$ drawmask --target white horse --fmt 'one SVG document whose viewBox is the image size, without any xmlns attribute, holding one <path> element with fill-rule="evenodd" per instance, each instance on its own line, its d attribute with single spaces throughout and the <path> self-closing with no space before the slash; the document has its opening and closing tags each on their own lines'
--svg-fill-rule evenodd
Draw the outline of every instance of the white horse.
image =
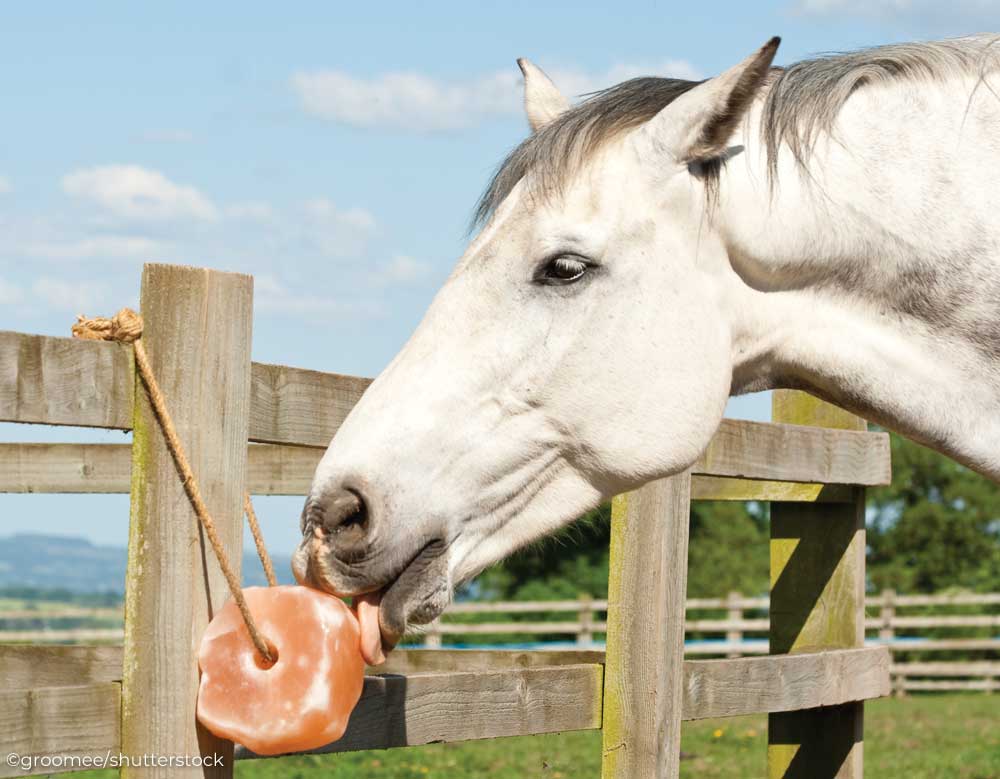
<svg viewBox="0 0 1000 779">
<path fill-rule="evenodd" d="M 554 531 L 610 496 L 689 467 L 712 438 L 730 394 L 798 387 L 940 450 L 995 480 L 1000 476 L 1000 111 L 996 38 L 977 37 L 933 43 L 889 46 L 772 69 L 777 38 L 733 69 L 702 83 L 646 77 L 623 83 L 572 107 L 538 68 L 523 60 L 527 115 L 534 133 L 505 160 L 478 207 L 482 227 L 412 337 L 351 412 L 318 467 L 303 515 L 304 540 L 293 563 L 299 580 L 345 595 L 362 595 L 363 651 L 372 663 L 394 644 L 409 624 L 429 621 L 445 608 L 455 586 L 526 543 Z"/>
</svg>

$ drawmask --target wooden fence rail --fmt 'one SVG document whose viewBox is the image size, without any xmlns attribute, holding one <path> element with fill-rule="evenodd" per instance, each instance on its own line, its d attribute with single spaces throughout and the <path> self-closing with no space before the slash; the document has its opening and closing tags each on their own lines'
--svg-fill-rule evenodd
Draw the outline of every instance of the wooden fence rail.
<svg viewBox="0 0 1000 779">
<path fill-rule="evenodd" d="M 865 431 L 864 422 L 798 393 L 776 393 L 775 424 L 725 420 L 700 460 L 686 473 L 652 483 L 614 500 L 609 603 L 575 601 L 564 626 L 581 640 L 607 630 L 607 655 L 581 650 L 565 653 L 396 652 L 385 676 L 369 677 L 346 736 L 329 750 L 374 748 L 577 729 L 603 730 L 603 777 L 678 779 L 680 720 L 760 712 L 769 714 L 770 776 L 856 779 L 861 773 L 862 702 L 890 692 L 890 653 L 886 647 L 864 647 L 863 488 L 890 482 L 889 436 Z M 132 446 L 7 444 L 0 446 L 0 492 L 131 492 L 131 511 L 123 647 L 0 646 L 0 752 L 27 754 L 233 755 L 233 747 L 200 729 L 193 714 L 198 683 L 194 651 L 207 620 L 226 595 L 216 567 L 204 553 L 201 536 L 134 373 L 132 351 L 126 345 L 0 332 L 0 421 L 133 430 Z M 146 265 L 140 294 L 146 345 L 231 560 L 241 560 L 241 493 L 303 494 L 317 459 L 370 380 L 249 361 L 252 278 L 195 268 Z M 742 611 L 758 608 L 735 596 L 725 601 L 725 620 L 692 619 L 687 625 L 703 632 L 719 628 L 728 642 L 769 627 L 772 656 L 683 661 L 686 542 L 690 499 L 779 501 L 773 506 L 771 621 Z M 232 777 L 232 760 L 220 768 L 147 766 L 122 769 L 124 777 Z M 0 777 L 70 769 L 43 765 L 0 767 Z M 449 617 L 436 630 L 498 630 L 454 624 Z M 882 614 L 877 621 L 883 631 L 895 618 Z"/>
<path fill-rule="evenodd" d="M 880 616 L 867 618 L 864 625 L 871 635 L 867 644 L 885 644 L 894 657 L 931 652 L 943 657 L 955 653 L 992 653 L 998 660 L 952 660 L 932 662 L 895 659 L 890 670 L 895 694 L 938 688 L 925 684 L 936 678 L 948 679 L 947 689 L 997 691 L 1000 677 L 1000 614 L 938 614 L 915 617 L 897 614 L 896 609 L 1000 606 L 1000 593 L 947 593 L 931 595 L 900 595 L 888 590 L 865 598 L 868 610 L 881 609 Z M 606 633 L 608 623 L 599 616 L 607 611 L 607 601 L 582 595 L 576 600 L 540 601 L 466 602 L 452 604 L 445 616 L 411 639 L 429 648 L 442 648 L 444 638 L 461 636 L 466 644 L 489 640 L 491 646 L 502 645 L 510 635 L 537 636 L 566 636 L 582 647 L 591 647 Z M 768 648 L 763 639 L 771 624 L 766 617 L 744 618 L 745 611 L 766 612 L 769 599 L 733 593 L 727 598 L 687 598 L 687 611 L 725 611 L 726 617 L 689 619 L 685 623 L 686 639 L 685 656 L 707 655 L 737 657 L 767 654 Z M 120 622 L 123 616 L 121 608 L 70 608 L 0 610 L 0 642 L 73 643 L 91 641 L 119 643 L 122 639 L 121 627 L 53 627 L 24 629 L 17 623 L 51 622 L 69 619 Z M 901 630 L 955 629 L 973 627 L 998 628 L 996 637 L 975 638 L 925 639 L 919 636 L 899 635 Z M 541 614 L 574 613 L 575 620 L 467 623 L 450 620 L 469 616 L 516 617 Z M 705 634 L 723 634 L 723 639 L 706 639 Z M 761 634 L 756 639 L 745 634 Z"/>
</svg>

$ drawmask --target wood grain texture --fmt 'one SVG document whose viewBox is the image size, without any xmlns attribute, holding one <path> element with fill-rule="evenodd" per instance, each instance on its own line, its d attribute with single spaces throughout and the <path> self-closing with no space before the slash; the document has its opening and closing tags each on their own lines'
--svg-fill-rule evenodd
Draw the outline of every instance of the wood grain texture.
<svg viewBox="0 0 1000 779">
<path fill-rule="evenodd" d="M 81 493 L 124 494 L 130 490 L 131 448 L 128 444 L 64 444 L 0 443 L 0 493 Z M 323 450 L 310 447 L 254 444 L 248 448 L 248 483 L 251 493 L 257 495 L 306 495 Z M 692 478 L 692 499 L 737 501 L 772 500 L 811 502 L 848 502 L 853 499 L 853 490 L 846 486 L 729 478 L 699 475 Z"/>
<path fill-rule="evenodd" d="M 68 444 L 0 443 L 0 493 L 81 493 L 124 494 L 130 489 L 131 447 L 126 444 Z M 852 502 L 854 491 L 847 486 L 696 475 L 692 477 L 692 500 L 819 502 Z M 324 450 L 312 447 L 254 444 L 248 448 L 248 483 L 251 493 L 257 495 L 306 495 Z"/>
<path fill-rule="evenodd" d="M 290 444 L 326 448 L 338 428 L 371 382 L 369 379 L 281 366 L 255 363 L 252 372 L 252 394 L 250 426 L 250 440 L 267 443 Z"/>
<path fill-rule="evenodd" d="M 131 347 L 108 342 L 86 341 L 0 331 L 0 421 L 126 429 L 130 428 L 134 393 Z"/>
<path fill-rule="evenodd" d="M 120 681 L 122 673 L 122 648 L 118 646 L 52 646 L 0 645 L 0 675 L 4 689 L 26 689 L 103 683 Z"/>
<path fill-rule="evenodd" d="M 129 492 L 131 467 L 131 446 L 127 444 L 56 444 L 34 443 L 0 443 L 0 493 L 83 493 L 120 494 Z"/>
<path fill-rule="evenodd" d="M 885 646 L 844 650 L 833 650 L 812 654 L 787 655 L 719 660 L 689 661 L 685 663 L 684 720 L 734 716 L 752 713 L 786 712 L 832 706 L 885 696 L 890 692 L 889 653 Z"/>
<path fill-rule="evenodd" d="M 692 476 L 692 501 L 771 501 L 821 503 L 844 503 L 853 501 L 853 488 L 845 485 L 825 485 L 813 482 L 781 481 L 744 479 L 697 474 Z"/>
<path fill-rule="evenodd" d="M 128 494 L 131 482 L 131 446 L 127 444 L 72 444 L 0 443 L 0 493 L 77 493 Z M 248 447 L 247 477 L 250 493 L 260 495 L 306 495 L 323 451 L 315 448 L 253 444 Z"/>
<path fill-rule="evenodd" d="M 771 504 L 771 576 L 770 647 L 772 653 L 796 653 L 859 647 L 864 643 L 865 552 L 864 491 L 858 487 L 853 504 Z M 863 773 L 863 704 L 859 702 L 769 715 L 768 764 L 770 779 L 860 779 Z M 777 422 L 803 425 L 820 424 L 851 430 L 866 430 L 865 422 L 803 393 L 774 392 L 773 418 Z"/>
<path fill-rule="evenodd" d="M 690 502 L 690 473 L 653 482 L 632 493 L 614 498 L 612 512 L 607 647 L 605 674 L 602 776 L 606 779 L 632 779 L 636 777 L 671 779 L 678 776 L 683 668 L 684 623 Z"/>
<path fill-rule="evenodd" d="M 5 757 L 11 753 L 37 761 L 28 770 L 8 764 L 6 758 L 0 765 L 0 778 L 59 773 L 88 767 L 79 762 L 85 759 L 104 758 L 108 752 L 117 755 L 120 741 L 119 726 L 120 684 L 106 682 L 97 684 L 29 689 L 4 689 L 0 694 L 0 752 Z"/>
<path fill-rule="evenodd" d="M 347 731 L 339 741 L 314 751 L 320 753 L 376 749 L 445 742 L 601 728 L 602 666 L 594 664 L 583 664 L 476 672 L 420 673 L 404 676 L 366 677 L 361 699 L 351 716 Z M 252 752 L 241 749 L 236 757 L 256 757 Z"/>
<path fill-rule="evenodd" d="M 692 469 L 693 473 L 732 477 L 854 485 L 888 484 L 891 479 L 888 434 L 845 430 L 836 430 L 788 424 L 775 424 L 725 419 L 722 423 L 706 450 Z"/>
<path fill-rule="evenodd" d="M 371 674 L 404 674 L 435 672 L 471 672 L 586 664 L 604 664 L 605 652 L 598 650 L 499 650 L 447 649 L 434 650 L 424 649 L 397 649 L 390 653 L 385 664 L 369 670 Z"/>
<path fill-rule="evenodd" d="M 318 752 L 347 751 L 596 728 L 601 728 L 602 666 L 598 663 L 604 653 L 577 650 L 550 652 L 405 650 L 390 657 L 387 675 L 366 678 L 364 692 L 344 738 Z M 761 712 L 788 711 L 880 696 L 888 689 L 888 654 L 884 647 L 797 655 L 687 662 L 683 666 L 682 717 L 687 720 Z M 80 686 L 11 691 L 0 695 L 0 744 L 25 754 L 92 754 L 95 749 L 119 751 L 117 684 L 103 682 Z M 95 678 L 109 674 L 107 664 L 119 658 L 104 650 Z M 411 672 L 404 669 L 437 666 L 452 668 L 441 672 Z M 241 748 L 236 757 L 256 757 Z M 17 726 L 7 728 L 6 715 Z"/>
<path fill-rule="evenodd" d="M 226 768 L 133 767 L 122 772 L 123 777 L 159 777 L 232 776 L 231 746 L 196 726 L 195 707 L 198 683 L 196 653 L 201 635 L 215 610 L 229 597 L 225 581 L 182 486 L 176 468 L 144 392 L 138 394 L 134 421 L 131 504 L 123 674 L 123 751 L 129 754 L 194 755 L 224 754 Z M 252 311 L 252 279 L 248 276 L 175 266 L 149 265 L 144 268 L 141 299 L 145 328 L 143 339 L 154 371 L 223 544 L 237 573 L 240 567 L 250 391 L 250 339 Z"/>
</svg>

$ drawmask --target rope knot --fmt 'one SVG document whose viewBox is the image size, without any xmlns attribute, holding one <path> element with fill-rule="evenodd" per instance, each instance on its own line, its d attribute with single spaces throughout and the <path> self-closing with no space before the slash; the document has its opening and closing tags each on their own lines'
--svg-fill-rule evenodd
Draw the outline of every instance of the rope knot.
<svg viewBox="0 0 1000 779">
<path fill-rule="evenodd" d="M 100 340 L 115 341 L 123 343 L 133 343 L 142 336 L 143 328 L 143 320 L 140 314 L 127 307 L 122 309 L 111 318 L 99 317 L 88 318 L 82 315 L 78 315 L 78 320 L 72 327 L 72 335 L 76 338 L 86 340 Z"/>
</svg>

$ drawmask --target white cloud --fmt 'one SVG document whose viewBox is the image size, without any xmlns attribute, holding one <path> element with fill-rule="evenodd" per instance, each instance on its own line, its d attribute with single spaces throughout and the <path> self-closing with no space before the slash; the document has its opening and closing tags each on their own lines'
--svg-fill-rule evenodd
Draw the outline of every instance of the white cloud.
<svg viewBox="0 0 1000 779">
<path fill-rule="evenodd" d="M 575 97 L 603 89 L 630 79 L 642 76 L 656 76 L 697 80 L 703 77 L 690 62 L 682 60 L 666 60 L 650 66 L 623 63 L 615 65 L 602 73 L 594 74 L 572 69 L 552 69 L 547 72 L 554 82 L 564 94 Z M 518 80 L 518 97 L 520 101 L 521 84 Z"/>
<path fill-rule="evenodd" d="M 106 165 L 79 170 L 65 176 L 62 181 L 63 190 L 68 194 L 94 203 L 114 216 L 130 219 L 156 221 L 185 219 L 214 220 L 218 214 L 216 206 L 204 195 L 193 187 L 178 185 L 159 172 L 135 165 Z"/>
<path fill-rule="evenodd" d="M 374 216 L 363 208 L 352 208 L 342 209 L 326 198 L 317 198 L 307 201 L 304 205 L 302 211 L 303 224 L 298 228 L 299 236 L 308 248 L 330 257 L 352 257 L 362 254 L 368 239 L 375 233 L 376 223 Z"/>
<path fill-rule="evenodd" d="M 267 203 L 256 201 L 249 201 L 232 204 L 225 207 L 225 212 L 226 216 L 233 219 L 264 222 L 271 220 L 274 216 L 274 212 L 271 206 Z"/>
<path fill-rule="evenodd" d="M 427 277 L 431 270 L 431 266 L 427 263 L 419 261 L 407 255 L 396 255 L 391 260 L 376 267 L 371 280 L 379 285 L 403 285 L 415 283 Z"/>
<path fill-rule="evenodd" d="M 22 249 L 26 254 L 35 257 L 59 260 L 98 259 L 139 259 L 147 261 L 153 261 L 164 252 L 164 245 L 160 242 L 143 236 L 103 235 L 70 240 L 27 243 Z"/>
<path fill-rule="evenodd" d="M 31 289 L 34 296 L 40 300 L 51 309 L 63 310 L 75 313 L 81 313 L 106 310 L 106 304 L 109 294 L 109 286 L 103 283 L 86 281 L 69 281 L 47 277 L 39 277 L 32 285 Z"/>
<path fill-rule="evenodd" d="M 9 181 L 9 179 L 3 176 L 0 176 L 0 195 L 8 193 L 12 191 L 12 187 Z"/>
<path fill-rule="evenodd" d="M 382 127 L 427 131 L 450 130 L 472 126 L 491 117 L 516 114 L 521 111 L 522 80 L 517 68 L 512 68 L 460 82 L 444 82 L 416 72 L 387 73 L 371 78 L 360 78 L 338 70 L 301 71 L 292 76 L 291 85 L 306 112 L 324 119 L 358 127 Z M 603 73 L 589 73 L 573 69 L 553 69 L 549 74 L 567 95 L 578 95 L 606 87 L 638 75 L 652 75 L 698 78 L 695 68 L 684 60 L 670 60 L 648 67 L 619 63 Z"/>
<path fill-rule="evenodd" d="M 18 304 L 24 302 L 24 290 L 19 286 L 0 277 L 0 304 L 5 306 Z"/>
</svg>

